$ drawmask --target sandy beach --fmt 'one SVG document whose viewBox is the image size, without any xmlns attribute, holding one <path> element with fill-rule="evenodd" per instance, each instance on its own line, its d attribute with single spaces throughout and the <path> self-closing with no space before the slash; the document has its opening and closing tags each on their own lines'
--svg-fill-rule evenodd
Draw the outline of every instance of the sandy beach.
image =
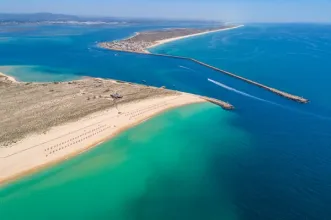
<svg viewBox="0 0 331 220">
<path fill-rule="evenodd" d="M 151 53 L 147 50 L 160 45 L 179 40 L 208 34 L 217 32 L 230 30 L 239 28 L 245 25 L 238 25 L 225 28 L 211 29 L 204 31 L 200 29 L 182 29 L 180 30 L 176 29 L 172 29 L 164 31 L 151 31 L 143 32 L 126 40 L 115 42 L 106 43 L 101 43 L 100 46 L 107 49 L 114 50 L 129 52 L 133 53 L 144 54 L 148 53 L 157 56 L 167 57 L 191 61 L 203 66 L 217 71 L 221 73 L 235 78 L 264 89 L 278 95 L 296 102 L 305 104 L 309 102 L 309 100 L 300 96 L 294 95 L 260 83 L 254 81 L 216 67 L 192 58 L 165 54 Z"/>
<path fill-rule="evenodd" d="M 245 26 L 243 25 L 238 25 L 238 26 L 227 28 L 220 29 L 216 30 L 208 31 L 195 34 L 188 35 L 184 36 L 171 38 L 157 41 L 152 45 L 146 48 L 149 49 L 162 45 L 171 42 L 179 40 L 193 37 L 198 36 L 204 35 L 217 32 L 225 31 L 239 28 Z M 146 53 L 150 53 L 147 49 L 146 52 Z"/>
<path fill-rule="evenodd" d="M 16 83 L 17 81 L 14 77 L 10 76 L 7 75 L 1 72 L 0 73 L 0 81 L 3 80 L 4 80 Z"/>
<path fill-rule="evenodd" d="M 6 80 L 0 82 L 0 91 L 3 97 L 0 106 L 0 131 L 0 183 L 5 183 L 38 170 L 43 167 L 65 160 L 89 149 L 111 138 L 115 135 L 166 110 L 184 105 L 206 101 L 194 95 L 156 88 L 108 80 L 90 78 L 71 82 L 39 84 L 35 83 L 10 83 Z M 110 99 L 97 94 L 114 89 L 120 89 L 123 98 L 116 103 Z M 137 92 L 135 96 L 131 96 L 133 92 Z M 98 98 L 88 98 L 93 96 Z"/>
<path fill-rule="evenodd" d="M 136 32 L 134 35 L 122 40 L 118 40 L 110 42 L 102 42 L 97 45 L 103 48 L 117 51 L 121 51 L 139 53 L 150 53 L 148 49 L 167 43 L 187 38 L 204 35 L 212 33 L 234 29 L 242 27 L 244 25 L 239 25 L 237 26 L 228 26 L 205 28 L 175 28 L 156 30 L 140 32 Z"/>
<path fill-rule="evenodd" d="M 169 109 L 189 104 L 208 101 L 221 106 L 226 109 L 234 109 L 231 105 L 222 101 L 169 90 L 113 80 L 108 80 L 97 78 L 89 78 L 69 82 L 33 83 L 18 82 L 13 78 L 0 72 L 0 92 L 2 96 L 0 108 L 0 184 L 4 183 L 42 168 L 74 156 L 89 149 L 110 138 L 122 131 Z M 137 52 L 148 53 L 147 48 L 155 47 L 159 45 L 178 40 L 241 27 L 241 26 L 204 31 L 185 29 L 164 32 L 137 33 L 130 37 L 121 41 L 131 41 L 132 39 L 149 38 L 149 42 L 142 42 Z M 121 97 L 118 99 L 111 96 L 119 92 Z M 134 44 L 132 48 L 136 49 Z M 137 51 L 127 50 L 131 52 Z"/>
</svg>

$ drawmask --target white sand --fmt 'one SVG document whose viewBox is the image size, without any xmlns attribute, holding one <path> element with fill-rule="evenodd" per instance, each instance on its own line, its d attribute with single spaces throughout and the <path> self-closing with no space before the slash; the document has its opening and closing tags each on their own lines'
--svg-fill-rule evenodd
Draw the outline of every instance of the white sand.
<svg viewBox="0 0 331 220">
<path fill-rule="evenodd" d="M 189 35 L 178 37 L 171 38 L 157 41 L 152 45 L 147 48 L 148 49 L 153 48 L 157 46 L 171 42 L 178 40 L 179 40 L 183 39 L 197 36 L 204 35 L 217 32 L 225 31 L 242 27 L 245 25 L 239 25 L 234 27 L 221 29 L 216 30 L 203 32 L 195 34 Z M 147 54 L 148 53 L 150 52 L 146 50 Z"/>
<path fill-rule="evenodd" d="M 17 82 L 17 81 L 14 77 L 10 76 L 7 75 L 1 72 L 0 73 L 0 81 L 2 77 L 3 78 L 6 80 L 13 82 Z"/>
<path fill-rule="evenodd" d="M 75 122 L 68 123 L 64 125 L 51 128 L 46 134 L 37 134 L 31 135 L 17 143 L 10 146 L 0 146 L 0 183 L 6 182 L 27 174 L 36 170 L 41 167 L 53 164 L 59 161 L 67 159 L 99 144 L 99 143 L 109 139 L 116 134 L 145 120 L 165 110 L 183 105 L 205 101 L 198 97 L 188 94 L 182 93 L 178 93 L 178 95 L 166 96 L 144 100 L 137 102 L 120 105 L 118 108 L 121 114 L 118 114 L 117 108 L 111 108 L 105 111 L 95 113 L 90 115 Z"/>
</svg>

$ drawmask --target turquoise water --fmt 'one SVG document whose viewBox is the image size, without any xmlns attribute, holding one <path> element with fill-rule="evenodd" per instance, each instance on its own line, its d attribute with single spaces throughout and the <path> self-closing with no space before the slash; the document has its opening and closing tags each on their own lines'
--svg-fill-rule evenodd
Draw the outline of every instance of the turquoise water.
<svg viewBox="0 0 331 220">
<path fill-rule="evenodd" d="M 233 30 L 170 43 L 153 49 L 153 52 L 192 57 L 217 67 L 234 72 L 240 75 L 292 93 L 304 96 L 312 100 L 312 104 L 324 105 L 318 107 L 327 108 L 331 112 L 329 99 L 327 99 L 320 93 L 328 93 L 331 76 L 328 74 L 331 70 L 329 65 L 331 52 L 331 24 L 258 24 L 249 24 L 244 27 Z"/>
<path fill-rule="evenodd" d="M 91 200 L 91 209 L 72 209 L 71 216 L 82 216 L 84 211 L 88 219 L 94 211 L 102 216 L 105 212 L 120 216 L 120 208 L 132 219 L 158 219 L 162 215 L 169 219 L 185 218 L 197 219 L 284 220 L 303 219 L 322 220 L 330 218 L 331 190 L 330 166 L 331 162 L 331 102 L 329 97 L 331 36 L 331 24 L 248 24 L 244 28 L 202 36 L 171 43 L 152 50 L 156 52 L 193 57 L 216 66 L 310 99 L 310 104 L 301 105 L 282 98 L 258 88 L 220 74 L 191 62 L 174 59 L 107 51 L 95 46 L 97 41 L 119 39 L 141 30 L 159 28 L 155 26 L 87 27 L 53 26 L 39 26 L 27 28 L 20 32 L 2 31 L 0 35 L 0 50 L 4 55 L 0 55 L 0 65 L 10 66 L 18 78 L 38 81 L 59 80 L 84 76 L 106 77 L 141 83 L 144 79 L 151 85 L 167 87 L 222 99 L 235 105 L 236 110 L 230 113 L 219 110 L 221 114 L 212 114 L 203 107 L 204 113 L 191 109 L 193 115 L 182 120 L 168 119 L 160 125 L 175 123 L 188 130 L 179 133 L 163 130 L 153 137 L 141 126 L 129 131 L 139 135 L 139 141 L 134 138 L 130 150 L 117 143 L 118 149 L 128 153 L 137 148 L 142 150 L 139 156 L 126 157 L 127 161 L 139 164 L 154 157 L 166 162 L 157 155 L 150 156 L 153 150 L 166 153 L 161 149 L 165 140 L 170 154 L 187 147 L 184 140 L 194 140 L 190 145 L 191 153 L 174 160 L 169 158 L 167 166 L 174 167 L 165 177 L 156 171 L 153 178 L 147 178 L 149 184 L 148 193 L 131 200 L 126 197 L 139 191 L 147 185 L 136 182 L 133 174 L 119 185 L 132 184 L 130 189 L 125 187 L 118 197 L 109 196 L 120 191 L 111 188 L 104 197 L 96 194 L 107 202 Z M 18 207 L 26 210 L 26 204 L 36 204 L 45 208 L 41 215 L 55 211 L 45 204 L 46 199 L 42 197 L 43 191 L 37 184 L 32 194 L 29 186 L 44 180 L 48 181 L 47 176 L 36 175 L 5 189 L 6 197 L 25 195 L 24 199 L 7 200 L 0 207 Z M 77 191 L 86 193 L 87 189 L 79 191 L 80 187 L 98 188 L 99 184 L 86 175 L 87 180 L 82 185 L 76 180 Z M 56 183 L 48 192 L 56 198 L 56 194 L 69 193 L 64 186 Z M 131 172 L 123 170 L 117 174 L 111 173 L 108 178 L 100 174 L 100 180 L 108 180 Z M 150 138 L 155 141 L 144 152 L 140 146 L 140 139 L 148 142 Z M 190 123 L 197 118 L 204 124 L 199 131 Z M 99 174 L 104 169 L 88 165 L 92 173 Z M 207 77 L 228 86 L 222 87 L 208 82 Z M 67 206 L 60 206 L 55 213 L 64 214 L 58 210 L 67 210 Z M 105 146 L 96 149 L 110 150 L 114 148 Z M 93 156 L 93 152 L 81 155 L 88 158 Z M 159 137 L 164 133 L 168 134 L 167 139 Z M 86 171 L 74 173 L 84 176 Z M 188 209 L 193 214 L 188 217 Z M 206 168 L 205 160 L 210 162 Z"/>
<path fill-rule="evenodd" d="M 80 79 L 83 77 L 70 72 L 66 72 L 66 70 L 56 69 L 48 69 L 42 68 L 39 66 L 20 65 L 16 66 L 15 65 L 13 66 L 0 66 L 0 72 L 3 72 L 11 76 L 15 77 L 16 80 L 23 82 L 44 82 L 63 81 L 67 81 Z"/>
<path fill-rule="evenodd" d="M 213 164 L 220 160 L 225 164 L 244 156 L 246 148 L 234 144 L 239 137 L 243 141 L 248 141 L 248 134 L 244 133 L 233 126 L 222 127 L 218 124 L 227 124 L 229 120 L 235 116 L 231 113 L 224 111 L 212 104 L 196 104 L 169 111 L 121 134 L 111 141 L 102 144 L 89 152 L 15 183 L 5 188 L 0 190 L 1 204 L 0 215 L 2 219 L 115 219 L 119 220 L 138 219 L 213 219 L 217 216 L 222 216 L 226 219 L 236 219 L 237 214 L 232 200 L 230 179 L 221 180 L 216 177 L 219 172 L 229 173 L 228 166 L 220 167 L 220 170 L 214 170 Z M 208 131 L 207 127 L 215 127 L 214 131 L 217 135 Z"/>
</svg>

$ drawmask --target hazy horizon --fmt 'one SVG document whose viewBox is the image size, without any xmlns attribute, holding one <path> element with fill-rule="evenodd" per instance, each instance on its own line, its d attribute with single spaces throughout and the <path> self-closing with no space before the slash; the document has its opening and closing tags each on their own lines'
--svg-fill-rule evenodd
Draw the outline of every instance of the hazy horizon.
<svg viewBox="0 0 331 220">
<path fill-rule="evenodd" d="M 101 0 L 73 0 L 69 2 L 61 0 L 55 2 L 52 0 L 32 0 L 28 2 L 20 0 L 2 0 L 0 13 L 37 13 L 44 12 L 73 15 L 82 16 L 101 16 L 131 18 L 170 19 L 174 20 L 178 19 L 199 20 L 217 20 L 237 22 L 331 22 L 331 2 L 324 0 L 317 0 L 314 2 L 307 0 L 287 0 L 277 0 L 273 1 L 269 0 L 253 0 L 249 1 L 239 0 L 235 0 L 231 1 L 227 0 L 205 0 L 204 3 L 193 0 L 153 0 L 136 0 L 134 3 L 127 0 L 115 0 L 111 1 Z"/>
</svg>

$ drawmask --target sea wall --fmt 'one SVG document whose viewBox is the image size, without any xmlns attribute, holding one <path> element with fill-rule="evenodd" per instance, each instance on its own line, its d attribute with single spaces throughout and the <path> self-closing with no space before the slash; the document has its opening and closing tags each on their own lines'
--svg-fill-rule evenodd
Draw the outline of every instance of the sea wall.
<svg viewBox="0 0 331 220">
<path fill-rule="evenodd" d="M 304 103 L 304 104 L 309 102 L 309 100 L 302 97 L 291 94 L 265 85 L 249 79 L 239 76 L 235 74 L 218 68 L 192 58 L 179 56 L 162 54 L 148 53 L 143 53 L 128 51 L 122 51 L 125 52 L 143 54 L 148 54 L 148 55 L 164 57 L 179 59 L 191 61 L 203 66 L 204 66 L 213 70 L 237 79 L 241 80 L 245 82 L 259 87 L 276 94 L 283 97 L 299 103 Z M 105 48 L 108 49 L 110 48 Z"/>
</svg>

